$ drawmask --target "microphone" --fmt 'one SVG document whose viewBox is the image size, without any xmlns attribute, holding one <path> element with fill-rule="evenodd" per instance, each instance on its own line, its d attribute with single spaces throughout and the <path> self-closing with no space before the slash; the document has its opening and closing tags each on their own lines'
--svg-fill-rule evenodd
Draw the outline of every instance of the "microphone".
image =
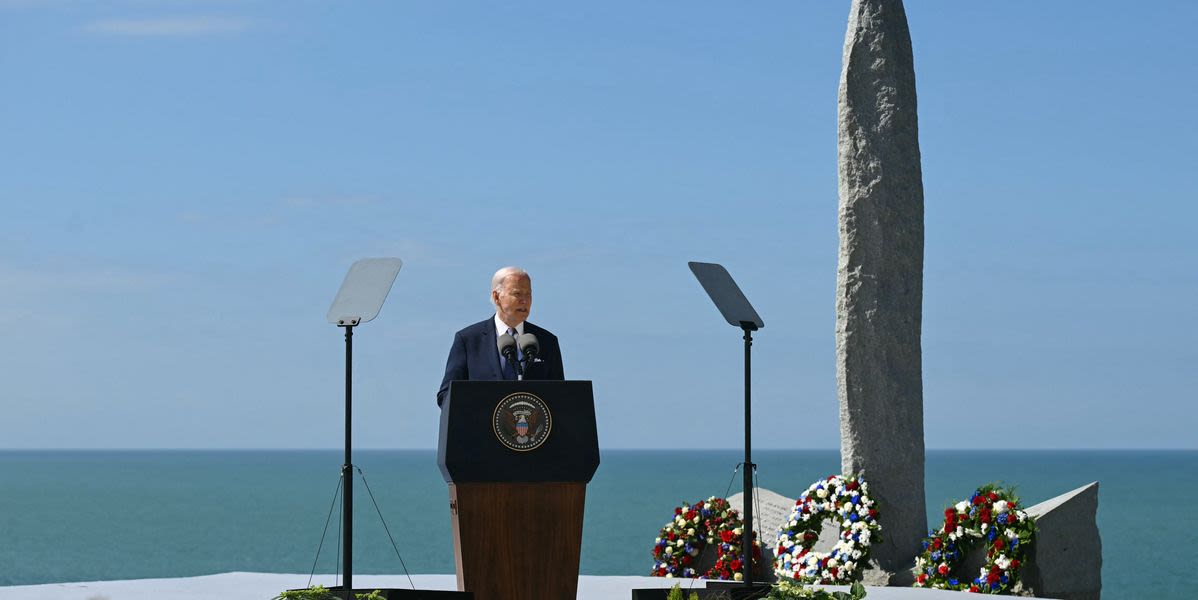
<svg viewBox="0 0 1198 600">
<path fill-rule="evenodd" d="M 524 333 L 519 336 L 518 341 L 518 345 L 524 356 L 524 361 L 529 364 L 535 359 L 539 352 L 539 343 L 535 335 L 528 333 Z"/>
<path fill-rule="evenodd" d="M 514 365 L 518 378 L 523 378 L 523 371 L 522 366 L 517 359 L 516 340 L 512 335 L 505 333 L 497 337 L 497 347 L 500 354 L 507 359 L 509 363 Z"/>
</svg>

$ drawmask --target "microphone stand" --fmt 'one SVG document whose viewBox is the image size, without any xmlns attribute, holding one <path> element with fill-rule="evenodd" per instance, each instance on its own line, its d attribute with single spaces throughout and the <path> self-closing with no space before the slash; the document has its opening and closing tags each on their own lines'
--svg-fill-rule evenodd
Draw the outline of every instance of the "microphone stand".
<svg viewBox="0 0 1198 600">
<path fill-rule="evenodd" d="M 509 353 L 505 353 L 504 358 L 511 364 L 512 364 L 516 372 L 518 381 L 523 381 L 524 377 L 524 370 L 522 366 L 522 361 L 517 359 L 517 353 L 514 347 L 510 347 L 511 351 Z"/>
<path fill-rule="evenodd" d="M 519 361 L 523 367 L 518 372 L 521 382 L 523 379 L 523 374 L 534 361 L 538 351 L 531 346 L 529 348 L 523 351 L 524 357 L 522 361 Z"/>
</svg>

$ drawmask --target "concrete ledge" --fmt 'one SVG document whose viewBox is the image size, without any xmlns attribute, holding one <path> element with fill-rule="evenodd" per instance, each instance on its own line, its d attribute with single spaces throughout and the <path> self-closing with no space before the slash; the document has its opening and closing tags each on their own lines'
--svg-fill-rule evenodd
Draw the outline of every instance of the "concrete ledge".
<svg viewBox="0 0 1198 600">
<path fill-rule="evenodd" d="M 86 582 L 0 587 L 0 600 L 269 600 L 284 589 L 303 587 L 309 578 L 306 574 L 279 574 L 235 572 L 195 577 L 181 578 Z M 633 588 L 668 588 L 679 582 L 684 589 L 705 587 L 705 580 L 685 580 L 631 576 L 580 576 L 578 600 L 629 600 Z M 926 589 L 869 587 L 867 598 L 871 600 L 960 600 L 960 593 Z M 402 575 L 367 575 L 355 574 L 354 588 L 411 588 L 408 578 Z M 456 589 L 455 575 L 412 575 L 416 588 L 451 590 Z M 335 584 L 331 575 L 318 575 L 312 583 L 328 586 Z M 846 586 L 823 586 L 829 589 L 847 591 Z"/>
</svg>

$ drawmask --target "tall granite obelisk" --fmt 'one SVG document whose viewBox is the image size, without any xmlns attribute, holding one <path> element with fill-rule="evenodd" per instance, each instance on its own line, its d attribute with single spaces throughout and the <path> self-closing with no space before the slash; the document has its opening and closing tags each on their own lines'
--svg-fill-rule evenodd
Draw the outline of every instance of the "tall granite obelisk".
<svg viewBox="0 0 1198 600">
<path fill-rule="evenodd" d="M 881 571 L 869 572 L 867 582 L 902 584 L 928 526 L 925 510 L 921 343 L 921 325 L 924 237 L 924 210 L 912 46 L 902 0 L 853 0 L 847 30 L 839 92 L 839 253 L 837 283 L 837 374 L 840 409 L 842 473 L 865 475 L 880 509 L 884 543 L 873 545 L 872 556 Z"/>
</svg>

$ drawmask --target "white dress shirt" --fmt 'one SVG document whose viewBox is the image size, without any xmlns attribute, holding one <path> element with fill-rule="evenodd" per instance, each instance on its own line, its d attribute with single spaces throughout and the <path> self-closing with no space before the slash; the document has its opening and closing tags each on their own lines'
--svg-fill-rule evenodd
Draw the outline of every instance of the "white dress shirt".
<svg viewBox="0 0 1198 600">
<path fill-rule="evenodd" d="M 494 317 L 494 321 L 497 334 L 497 338 L 508 332 L 509 326 L 500 319 L 500 318 L 497 312 Z M 516 331 L 516 336 L 522 335 L 524 332 L 524 322 L 521 322 L 515 327 Z"/>
</svg>

